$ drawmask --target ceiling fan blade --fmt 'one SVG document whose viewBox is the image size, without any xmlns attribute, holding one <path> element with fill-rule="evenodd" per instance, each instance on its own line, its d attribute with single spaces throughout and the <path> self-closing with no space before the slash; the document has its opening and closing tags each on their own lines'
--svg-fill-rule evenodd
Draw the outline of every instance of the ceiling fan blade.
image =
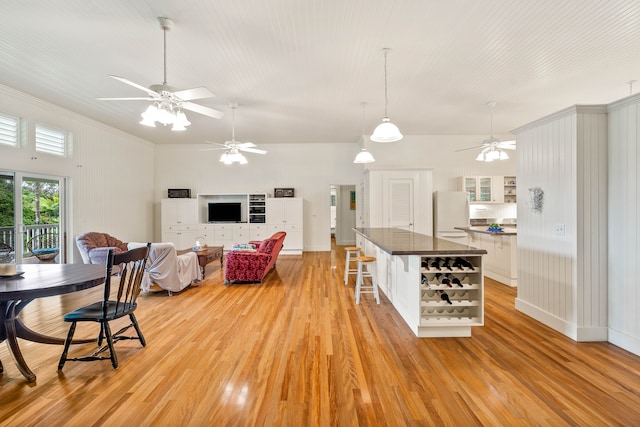
<svg viewBox="0 0 640 427">
<path fill-rule="evenodd" d="M 239 148 L 251 148 L 256 147 L 256 144 L 255 144 L 251 142 L 245 142 L 243 143 L 238 143 L 235 145 Z"/>
<path fill-rule="evenodd" d="M 211 98 L 216 96 L 205 86 L 201 87 L 184 90 L 173 92 L 173 96 L 174 95 L 184 101 L 187 101 L 196 99 Z"/>
<path fill-rule="evenodd" d="M 223 113 L 217 110 L 197 104 L 190 102 L 184 102 L 181 106 L 185 109 L 217 119 L 221 119 L 224 115 Z"/>
<path fill-rule="evenodd" d="M 265 154 L 268 152 L 265 150 L 254 148 L 245 148 L 238 146 L 238 150 L 246 152 L 249 152 L 257 154 Z"/>
<path fill-rule="evenodd" d="M 160 98 L 160 95 L 156 92 L 150 89 L 133 82 L 126 79 L 125 78 L 113 75 L 108 76 L 112 78 L 139 89 L 146 92 L 147 93 L 155 99 Z"/>
<path fill-rule="evenodd" d="M 462 149 L 455 150 L 455 152 L 458 152 L 470 150 L 474 149 L 481 148 L 485 147 L 484 143 L 483 145 L 476 146 Z"/>
<path fill-rule="evenodd" d="M 515 150 L 516 148 L 516 141 L 503 141 L 499 143 L 498 142 L 498 147 L 502 149 L 508 149 Z"/>
<path fill-rule="evenodd" d="M 146 97 L 127 97 L 113 98 L 109 98 L 99 97 L 101 98 L 96 98 L 97 100 L 110 101 L 137 100 L 154 101 L 158 98 Z"/>
</svg>

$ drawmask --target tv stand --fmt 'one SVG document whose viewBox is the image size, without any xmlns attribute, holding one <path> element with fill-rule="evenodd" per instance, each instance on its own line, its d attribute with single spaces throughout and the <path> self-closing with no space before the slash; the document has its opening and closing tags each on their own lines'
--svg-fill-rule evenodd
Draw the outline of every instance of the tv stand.
<svg viewBox="0 0 640 427">
<path fill-rule="evenodd" d="M 265 193 L 249 193 L 243 194 L 235 193 L 233 194 L 199 194 L 194 199 L 162 199 L 161 204 L 162 241 L 172 242 L 178 247 L 191 247 L 197 238 L 204 238 L 207 244 L 232 248 L 235 243 L 264 240 L 278 231 L 285 231 L 287 234 L 281 254 L 301 254 L 303 249 L 303 198 L 271 198 Z M 242 215 L 241 222 L 208 222 L 208 206 L 209 202 L 240 202 Z"/>
</svg>

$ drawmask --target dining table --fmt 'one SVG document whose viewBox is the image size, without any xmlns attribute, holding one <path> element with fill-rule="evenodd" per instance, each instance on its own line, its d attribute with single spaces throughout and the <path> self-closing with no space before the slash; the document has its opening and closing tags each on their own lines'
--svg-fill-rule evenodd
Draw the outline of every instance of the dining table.
<svg viewBox="0 0 640 427">
<path fill-rule="evenodd" d="M 29 328 L 19 316 L 21 311 L 34 299 L 65 294 L 79 291 L 94 287 L 104 283 L 106 271 L 105 265 L 97 264 L 18 264 L 16 268 L 16 274 L 0 276 L 0 342 L 6 341 L 10 352 L 13 356 L 19 370 L 29 382 L 36 382 L 36 377 L 27 364 L 20 349 L 18 338 L 39 343 L 63 345 L 66 339 L 42 334 Z M 95 338 L 85 340 L 74 340 L 73 343 L 94 342 Z M 0 374 L 4 371 L 0 360 Z"/>
</svg>

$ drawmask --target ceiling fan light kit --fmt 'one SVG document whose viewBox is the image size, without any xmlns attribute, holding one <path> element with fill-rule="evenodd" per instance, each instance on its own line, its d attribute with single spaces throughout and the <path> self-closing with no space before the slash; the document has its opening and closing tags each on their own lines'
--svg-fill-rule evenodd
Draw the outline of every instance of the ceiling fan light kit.
<svg viewBox="0 0 640 427">
<path fill-rule="evenodd" d="M 480 152 L 475 159 L 478 161 L 490 162 L 496 160 L 505 160 L 510 158 L 504 150 L 516 150 L 516 141 L 501 141 L 493 136 L 493 109 L 496 104 L 495 100 L 487 103 L 487 105 L 491 108 L 490 119 L 490 137 L 483 141 L 482 145 L 458 150 L 456 152 L 464 151 L 478 148 L 482 148 Z"/>
<path fill-rule="evenodd" d="M 388 102 L 387 72 L 387 55 L 391 49 L 389 48 L 383 48 L 384 60 L 384 79 L 385 101 L 385 113 L 381 123 L 375 129 L 373 133 L 370 137 L 371 140 L 375 142 L 387 143 L 401 140 L 403 136 L 398 127 L 391 122 L 387 114 Z"/>
<path fill-rule="evenodd" d="M 204 149 L 205 151 L 212 150 L 224 150 L 224 151 L 218 160 L 225 165 L 240 164 L 246 164 L 249 162 L 241 152 L 246 152 L 258 154 L 267 154 L 267 150 L 258 149 L 254 143 L 250 142 L 245 142 L 243 143 L 235 140 L 235 110 L 237 107 L 237 103 L 231 103 L 230 107 L 232 111 L 232 139 L 223 144 L 209 141 L 204 141 L 213 144 L 217 145 L 220 147 Z"/>
<path fill-rule="evenodd" d="M 215 96 L 206 86 L 179 91 L 167 84 L 167 51 L 166 34 L 173 26 L 173 21 L 166 17 L 159 17 L 158 20 L 163 31 L 164 43 L 164 79 L 162 84 L 154 84 L 148 88 L 115 75 L 108 75 L 112 78 L 146 92 L 147 97 L 114 98 L 97 98 L 101 100 L 115 101 L 138 100 L 152 101 L 151 105 L 142 113 L 142 119 L 139 123 L 146 126 L 155 127 L 158 122 L 164 126 L 172 125 L 172 131 L 183 131 L 191 124 L 182 109 L 187 110 L 218 119 L 224 117 L 221 112 L 189 101 L 197 99 L 209 98 Z"/>
</svg>

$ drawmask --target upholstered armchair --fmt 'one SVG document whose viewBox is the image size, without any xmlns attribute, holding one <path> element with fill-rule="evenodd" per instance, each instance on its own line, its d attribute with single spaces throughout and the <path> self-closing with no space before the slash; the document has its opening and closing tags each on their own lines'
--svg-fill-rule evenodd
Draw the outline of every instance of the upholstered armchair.
<svg viewBox="0 0 640 427">
<path fill-rule="evenodd" d="M 76 244 L 85 264 L 102 264 L 106 265 L 109 249 L 114 248 L 114 253 L 116 254 L 128 251 L 127 244 L 112 236 L 106 233 L 98 232 L 87 232 L 76 237 Z"/>
<path fill-rule="evenodd" d="M 149 252 L 147 264 L 142 282 L 142 291 L 157 290 L 166 290 L 171 296 L 173 292 L 179 292 L 188 286 L 193 282 L 199 280 L 201 274 L 196 253 L 190 250 L 180 251 L 179 255 L 173 243 L 167 242 L 162 243 L 152 243 Z M 145 245 L 144 243 L 130 242 L 127 248 L 132 249 Z"/>
<path fill-rule="evenodd" d="M 283 246 L 284 239 L 287 234 L 284 232 L 277 232 L 269 238 L 262 241 L 249 242 L 256 246 L 255 251 L 231 251 L 226 254 L 225 271 L 225 276 L 224 283 L 227 284 L 234 281 L 245 282 L 262 282 L 265 276 L 275 267 L 278 256 Z"/>
</svg>

